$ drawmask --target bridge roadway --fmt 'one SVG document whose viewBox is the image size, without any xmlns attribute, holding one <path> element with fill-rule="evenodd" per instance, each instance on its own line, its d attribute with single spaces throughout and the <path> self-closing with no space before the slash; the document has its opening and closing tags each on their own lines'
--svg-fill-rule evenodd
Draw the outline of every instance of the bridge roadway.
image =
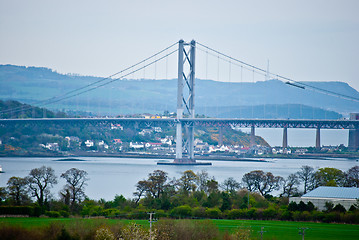
<svg viewBox="0 0 359 240">
<path fill-rule="evenodd" d="M 206 126 L 229 126 L 246 128 L 246 127 L 269 128 L 291 128 L 334 129 L 359 129 L 359 120 L 322 120 L 302 119 L 298 120 L 292 119 L 248 119 L 226 118 L 222 119 L 214 118 L 183 118 L 179 119 L 173 118 L 29 118 L 27 119 L 0 119 L 0 127 L 3 126 L 17 124 L 64 124 L 81 124 L 85 123 L 92 124 L 119 124 L 126 125 L 139 124 L 142 126 L 150 126 L 167 124 L 173 126 L 179 121 L 183 123 L 183 125 Z"/>
</svg>

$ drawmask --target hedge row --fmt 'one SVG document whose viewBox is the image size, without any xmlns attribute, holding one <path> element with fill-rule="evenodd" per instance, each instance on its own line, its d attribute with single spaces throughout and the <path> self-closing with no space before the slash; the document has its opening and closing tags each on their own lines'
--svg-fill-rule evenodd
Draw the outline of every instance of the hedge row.
<svg viewBox="0 0 359 240">
<path fill-rule="evenodd" d="M 42 211 L 40 207 L 36 206 L 1 206 L 0 209 L 0 215 L 24 215 L 33 217 L 37 217 L 41 215 Z"/>
</svg>

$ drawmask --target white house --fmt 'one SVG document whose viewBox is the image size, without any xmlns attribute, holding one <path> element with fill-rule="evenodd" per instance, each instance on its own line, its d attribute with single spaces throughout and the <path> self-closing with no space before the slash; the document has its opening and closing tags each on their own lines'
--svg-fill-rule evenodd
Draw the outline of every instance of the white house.
<svg viewBox="0 0 359 240">
<path fill-rule="evenodd" d="M 94 146 L 94 142 L 91 140 L 86 140 L 85 143 L 86 147 L 90 147 Z"/>
<path fill-rule="evenodd" d="M 136 143 L 130 142 L 130 148 L 139 149 L 141 149 L 145 147 L 143 143 Z"/>
</svg>

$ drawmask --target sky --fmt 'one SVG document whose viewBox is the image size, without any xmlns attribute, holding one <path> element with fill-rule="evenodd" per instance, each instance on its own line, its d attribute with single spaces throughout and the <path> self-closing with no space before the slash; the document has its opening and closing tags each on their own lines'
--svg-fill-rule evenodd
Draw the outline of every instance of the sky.
<svg viewBox="0 0 359 240">
<path fill-rule="evenodd" d="M 181 39 L 188 41 L 194 39 L 199 42 L 243 61 L 265 69 L 269 59 L 270 71 L 298 81 L 342 81 L 359 90 L 359 0 L 303 0 L 299 1 L 277 0 L 225 0 L 221 1 L 205 0 L 141 0 L 105 0 L 101 1 L 83 0 L 0 0 L 0 64 L 11 64 L 29 66 L 48 67 L 62 73 L 77 73 L 82 75 L 107 76 L 143 59 Z M 197 67 L 197 77 L 206 77 L 220 80 L 239 81 L 238 74 L 231 77 L 229 67 L 223 63 L 216 65 L 214 61 L 211 65 L 203 63 L 203 56 Z M 174 58 L 169 71 L 176 77 L 176 63 Z"/>
</svg>

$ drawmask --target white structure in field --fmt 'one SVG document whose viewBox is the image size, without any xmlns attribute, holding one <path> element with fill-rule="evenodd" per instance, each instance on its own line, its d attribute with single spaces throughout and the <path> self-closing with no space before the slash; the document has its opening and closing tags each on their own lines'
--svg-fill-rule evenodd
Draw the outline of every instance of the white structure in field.
<svg viewBox="0 0 359 240">
<path fill-rule="evenodd" d="M 325 205 L 326 202 L 329 202 L 335 205 L 340 204 L 344 206 L 348 210 L 352 205 L 356 204 L 359 197 L 359 188 L 351 187 L 332 187 L 322 186 L 317 188 L 312 191 L 305 194 L 301 197 L 293 197 L 288 200 L 291 202 L 295 202 L 298 204 L 301 200 L 305 203 L 311 202 L 320 210 L 326 210 Z"/>
</svg>

